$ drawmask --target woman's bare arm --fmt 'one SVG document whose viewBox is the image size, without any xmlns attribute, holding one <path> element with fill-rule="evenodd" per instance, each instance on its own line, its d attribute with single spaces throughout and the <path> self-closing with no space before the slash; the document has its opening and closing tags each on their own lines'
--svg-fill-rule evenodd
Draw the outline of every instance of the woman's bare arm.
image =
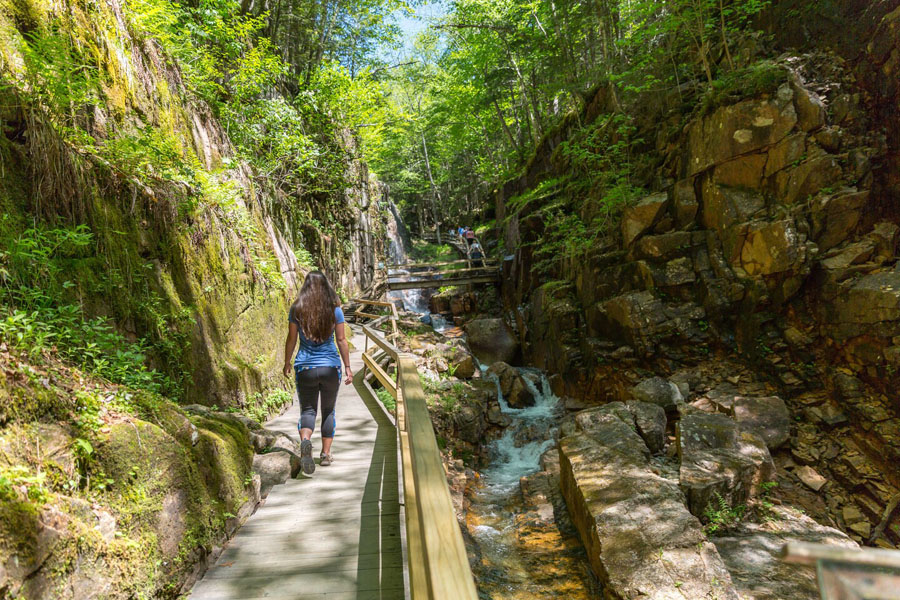
<svg viewBox="0 0 900 600">
<path fill-rule="evenodd" d="M 283 374 L 287 377 L 291 377 L 293 373 L 292 363 L 294 347 L 295 348 L 298 336 L 298 325 L 293 322 L 289 322 L 289 329 L 285 343 L 284 354 L 284 359 Z"/>
<path fill-rule="evenodd" d="M 340 323 L 335 326 L 335 335 L 338 348 L 344 365 L 345 377 L 345 384 L 351 384 L 353 375 L 350 365 L 349 352 L 349 345 L 346 336 L 345 327 L 345 323 Z"/>
</svg>

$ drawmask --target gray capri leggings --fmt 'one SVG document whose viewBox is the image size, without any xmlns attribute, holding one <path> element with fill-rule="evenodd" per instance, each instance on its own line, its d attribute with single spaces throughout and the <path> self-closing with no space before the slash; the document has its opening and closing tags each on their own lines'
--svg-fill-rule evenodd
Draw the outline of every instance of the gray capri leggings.
<svg viewBox="0 0 900 600">
<path fill-rule="evenodd" d="M 301 409 L 301 416 L 298 425 L 298 429 L 309 429 L 314 430 L 320 395 L 321 397 L 322 421 L 321 438 L 333 438 L 335 433 L 335 405 L 340 383 L 340 369 L 336 367 L 315 367 L 296 371 L 296 386 Z"/>
</svg>

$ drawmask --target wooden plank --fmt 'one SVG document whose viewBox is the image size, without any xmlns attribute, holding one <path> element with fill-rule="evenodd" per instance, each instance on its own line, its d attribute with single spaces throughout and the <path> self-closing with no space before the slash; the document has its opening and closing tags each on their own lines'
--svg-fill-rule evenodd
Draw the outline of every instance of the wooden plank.
<svg viewBox="0 0 900 600">
<path fill-rule="evenodd" d="M 400 431 L 399 435 L 402 463 L 404 498 L 406 521 L 407 561 L 410 584 L 410 600 L 427 600 L 434 597 L 430 593 L 427 567 L 425 557 L 425 549 L 423 545 L 422 527 L 417 499 L 414 470 L 408 435 L 407 431 Z"/>
<path fill-rule="evenodd" d="M 470 285 L 485 283 L 496 283 L 499 279 L 499 273 L 498 275 L 478 277 L 471 277 L 459 279 L 433 279 L 421 281 L 414 281 L 388 282 L 388 289 L 393 290 L 436 288 L 447 286 Z"/>
<path fill-rule="evenodd" d="M 398 270 L 406 270 L 416 268 L 422 268 L 448 266 L 464 264 L 468 263 L 471 260 L 479 260 L 477 259 L 458 259 L 460 260 L 427 263 L 427 262 L 392 265 L 385 267 L 389 270 L 393 269 Z M 486 263 L 495 263 L 500 260 L 492 258 L 481 258 Z"/>
<path fill-rule="evenodd" d="M 381 315 L 364 312 L 356 311 L 352 313 L 351 312 L 350 316 L 357 317 L 362 317 L 372 319 L 378 319 L 382 317 L 388 317 L 391 315 Z"/>
<path fill-rule="evenodd" d="M 366 325 L 363 325 L 362 328 L 366 336 L 373 342 L 394 358 L 400 353 L 399 349 L 385 340 L 372 329 Z"/>
<path fill-rule="evenodd" d="M 426 570 L 430 591 L 428 598 L 439 600 L 477 600 L 478 596 L 469 564 L 461 531 L 457 522 L 432 424 L 417 371 L 414 356 L 403 354 L 398 357 L 399 383 L 405 407 L 413 475 L 415 479 L 415 490 Z M 422 600 L 420 595 L 412 600 Z"/>
<path fill-rule="evenodd" d="M 389 376 L 369 355 L 363 354 L 362 359 L 366 365 L 375 375 L 384 387 L 388 390 L 392 397 L 396 399 L 397 395 L 396 385 Z"/>
<path fill-rule="evenodd" d="M 380 326 L 388 320 L 392 315 L 383 315 L 372 321 L 365 324 L 374 329 Z"/>
<path fill-rule="evenodd" d="M 470 268 L 445 271 L 436 271 L 423 273 L 398 276 L 391 276 L 389 279 L 415 278 L 432 276 L 457 277 L 465 276 L 475 273 L 499 273 L 501 269 L 497 266 L 476 266 Z"/>
<path fill-rule="evenodd" d="M 363 299 L 359 299 L 353 298 L 355 299 L 351 299 L 351 302 L 362 304 L 366 304 L 370 305 L 388 307 L 392 307 L 396 308 L 394 304 L 390 302 Z"/>
</svg>

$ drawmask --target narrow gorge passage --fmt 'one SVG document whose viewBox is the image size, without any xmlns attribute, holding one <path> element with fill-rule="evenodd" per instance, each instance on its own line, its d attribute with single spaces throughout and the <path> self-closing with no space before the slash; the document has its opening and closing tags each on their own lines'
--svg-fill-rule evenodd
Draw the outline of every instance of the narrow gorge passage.
<svg viewBox="0 0 900 600">
<path fill-rule="evenodd" d="M 334 463 L 304 480 L 305 450 L 293 425 L 296 357 L 285 351 L 289 312 L 315 270 L 335 289 L 310 320 L 337 330 L 337 303 L 353 327 L 378 321 L 386 340 L 413 356 L 426 404 L 416 403 L 443 534 L 453 541 L 412 558 L 444 556 L 425 582 L 496 600 L 556 597 L 637 600 L 814 600 L 823 596 L 814 563 L 829 552 L 841 559 L 820 564 L 822 580 L 860 561 L 878 561 L 885 598 L 895 599 L 900 531 L 900 0 L 425 0 L 408 4 L 389 0 L 0 0 L 0 600 L 80 600 L 398 597 L 410 594 L 399 477 L 390 380 L 401 370 L 421 401 L 411 369 L 398 369 L 382 346 L 369 357 L 385 369 L 370 406 L 342 387 Z M 294 529 L 316 536 L 314 553 Z"/>
</svg>

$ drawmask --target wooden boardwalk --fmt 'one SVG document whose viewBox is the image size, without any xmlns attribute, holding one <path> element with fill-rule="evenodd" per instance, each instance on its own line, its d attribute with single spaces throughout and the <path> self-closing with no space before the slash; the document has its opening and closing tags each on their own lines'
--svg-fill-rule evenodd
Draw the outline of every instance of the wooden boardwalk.
<svg viewBox="0 0 900 600">
<path fill-rule="evenodd" d="M 312 476 L 299 476 L 273 488 L 264 504 L 241 528 L 214 565 L 191 591 L 190 600 L 402 600 L 404 596 L 404 564 L 402 554 L 397 435 L 394 425 L 379 404 L 366 405 L 352 385 L 342 385 L 336 407 L 337 430 L 333 447 L 334 463 L 331 467 L 318 467 Z M 297 425 L 299 407 L 296 401 L 290 410 L 267 424 L 268 428 L 285 432 L 298 440 Z M 361 353 L 363 339 L 359 335 L 352 340 L 357 350 L 351 353 L 351 364 L 355 372 L 362 368 Z M 312 441 L 317 462 L 321 447 L 318 423 Z"/>
</svg>

